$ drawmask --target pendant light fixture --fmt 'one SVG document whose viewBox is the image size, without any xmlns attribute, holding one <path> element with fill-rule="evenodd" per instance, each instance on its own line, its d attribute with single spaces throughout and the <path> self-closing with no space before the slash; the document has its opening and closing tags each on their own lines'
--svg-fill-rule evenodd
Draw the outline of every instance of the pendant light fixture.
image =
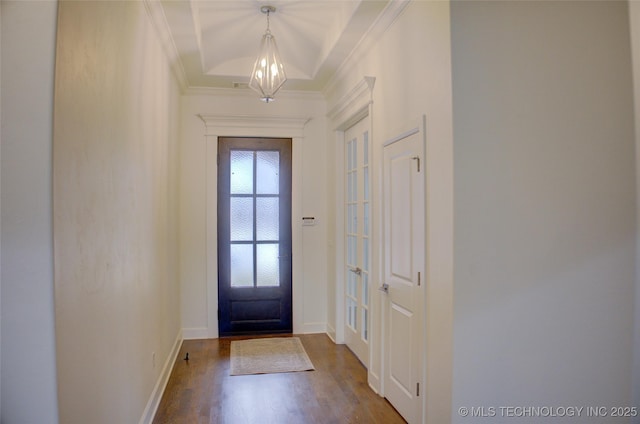
<svg viewBox="0 0 640 424">
<path fill-rule="evenodd" d="M 274 100 L 274 95 L 281 87 L 287 79 L 285 73 L 283 64 L 278 51 L 274 36 L 271 34 L 269 26 L 269 15 L 277 10 L 274 6 L 266 5 L 260 8 L 260 12 L 267 14 L 267 28 L 265 33 L 262 38 L 259 54 L 254 65 L 249 84 L 249 87 L 257 92 L 261 95 L 261 100 L 268 103 Z"/>
</svg>

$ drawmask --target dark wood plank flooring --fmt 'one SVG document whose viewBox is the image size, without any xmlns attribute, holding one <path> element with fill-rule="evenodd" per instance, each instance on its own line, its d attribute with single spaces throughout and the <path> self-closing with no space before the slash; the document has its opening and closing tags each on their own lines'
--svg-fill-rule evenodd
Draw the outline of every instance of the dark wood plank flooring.
<svg viewBox="0 0 640 424">
<path fill-rule="evenodd" d="M 237 376 L 229 376 L 230 342 L 244 337 L 184 341 L 154 420 L 154 424 L 169 423 L 217 423 L 240 424 L 297 423 L 381 423 L 388 424 L 405 422 L 387 401 L 373 392 L 367 384 L 367 371 L 348 348 L 343 345 L 335 345 L 325 334 L 298 335 L 317 370 L 305 372 Z M 182 360 L 188 351 L 189 361 Z"/>
</svg>

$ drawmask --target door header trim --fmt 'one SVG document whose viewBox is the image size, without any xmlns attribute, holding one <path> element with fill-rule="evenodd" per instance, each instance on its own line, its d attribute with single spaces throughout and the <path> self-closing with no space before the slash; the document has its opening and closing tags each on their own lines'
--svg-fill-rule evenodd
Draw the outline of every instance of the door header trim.
<svg viewBox="0 0 640 424">
<path fill-rule="evenodd" d="M 241 115 L 201 115 L 196 115 L 205 123 L 205 136 L 253 137 L 259 134 L 262 137 L 288 138 L 297 137 L 304 137 L 304 127 L 312 119 L 308 117 L 263 116 Z"/>
</svg>

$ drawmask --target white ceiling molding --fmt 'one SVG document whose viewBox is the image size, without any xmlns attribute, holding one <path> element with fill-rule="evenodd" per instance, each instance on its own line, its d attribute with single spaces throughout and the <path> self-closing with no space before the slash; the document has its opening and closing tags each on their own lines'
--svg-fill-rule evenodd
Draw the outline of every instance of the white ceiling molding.
<svg viewBox="0 0 640 424">
<path fill-rule="evenodd" d="M 187 96 L 197 96 L 201 95 L 210 96 L 215 96 L 238 97 L 244 98 L 257 99 L 256 93 L 252 90 L 228 88 L 202 87 L 189 87 L 182 93 Z M 282 99 L 318 101 L 324 100 L 324 96 L 320 92 L 314 91 L 301 91 L 283 90 L 278 92 L 278 100 Z"/>
<path fill-rule="evenodd" d="M 327 98 L 334 89 L 337 83 L 344 78 L 348 72 L 352 69 L 353 65 L 365 55 L 379 38 L 380 36 L 384 34 L 394 21 L 399 17 L 411 0 L 391 0 L 373 24 L 364 35 L 355 47 L 339 67 L 324 87 L 322 91 Z"/>
<path fill-rule="evenodd" d="M 348 92 L 334 105 L 330 109 L 327 116 L 334 126 L 334 130 L 344 130 L 348 128 L 368 114 L 368 107 L 373 101 L 373 90 L 376 78 L 370 76 L 366 76 Z"/>
<path fill-rule="evenodd" d="M 189 86 L 188 80 L 177 48 L 174 42 L 165 14 L 164 10 L 159 0 L 142 0 L 148 15 L 155 29 L 168 60 L 182 92 Z"/>
<path fill-rule="evenodd" d="M 206 129 L 205 136 L 221 136 L 248 137 L 260 136 L 263 137 L 282 137 L 287 138 L 304 137 L 304 128 L 306 124 L 312 118 L 303 117 L 263 116 L 240 115 L 197 115 L 205 124 Z"/>
</svg>

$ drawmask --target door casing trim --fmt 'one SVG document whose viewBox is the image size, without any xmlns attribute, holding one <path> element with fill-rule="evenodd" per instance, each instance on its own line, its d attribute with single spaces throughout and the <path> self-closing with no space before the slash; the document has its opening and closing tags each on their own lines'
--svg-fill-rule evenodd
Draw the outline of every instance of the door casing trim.
<svg viewBox="0 0 640 424">
<path fill-rule="evenodd" d="M 341 344 L 345 343 L 344 327 L 345 323 L 345 303 L 344 299 L 345 285 L 343 272 L 345 265 L 345 252 L 343 240 L 345 228 L 343 214 L 345 204 L 344 197 L 344 153 L 345 131 L 363 118 L 369 116 L 370 163 L 375 164 L 376 158 L 375 135 L 373 129 L 373 94 L 376 78 L 372 76 L 364 76 L 352 89 L 345 93 L 327 113 L 328 122 L 334 130 L 335 196 L 335 230 L 334 234 L 335 262 L 335 272 L 334 276 L 335 286 L 335 328 L 327 323 L 327 332 L 334 342 Z M 380 389 L 381 378 L 380 359 L 380 330 L 379 319 L 380 315 L 379 296 L 373 289 L 370 294 L 370 329 L 368 383 L 374 392 L 378 393 Z M 377 260 L 379 247 L 375 239 L 377 228 L 376 211 L 377 179 L 377 171 L 373 165 L 370 172 L 371 184 L 370 196 L 372 241 L 371 248 L 371 276 L 370 287 L 374 287 L 379 278 L 380 268 Z"/>
<path fill-rule="evenodd" d="M 206 338 L 218 338 L 218 274 L 217 221 L 217 165 L 218 137 L 267 137 L 292 139 L 292 251 L 297 253 L 292 262 L 292 316 L 294 333 L 304 333 L 304 318 L 303 314 L 304 288 L 302 281 L 303 269 L 303 247 L 301 226 L 295 224 L 302 219 L 302 160 L 304 133 L 304 128 L 310 117 L 234 115 L 197 115 L 205 123 L 206 160 L 206 258 L 207 323 Z"/>
</svg>

